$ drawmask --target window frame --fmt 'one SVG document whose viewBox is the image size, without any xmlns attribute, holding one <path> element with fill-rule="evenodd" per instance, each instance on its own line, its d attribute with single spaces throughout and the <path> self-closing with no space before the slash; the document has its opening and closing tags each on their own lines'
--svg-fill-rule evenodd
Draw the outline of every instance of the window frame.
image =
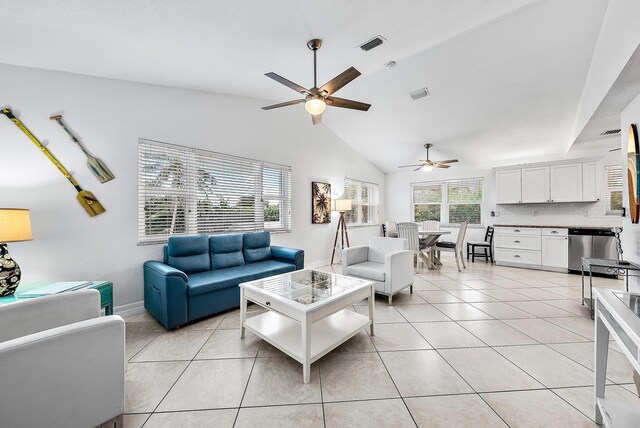
<svg viewBox="0 0 640 428">
<path fill-rule="evenodd" d="M 348 178 L 344 178 L 344 188 L 343 195 L 338 199 L 345 199 L 346 190 L 348 185 L 356 186 L 356 199 L 350 199 L 352 202 L 352 211 L 357 212 L 357 221 L 352 221 L 350 216 L 345 214 L 345 222 L 350 227 L 363 227 L 376 226 L 380 224 L 379 212 L 380 200 L 380 188 L 379 184 L 365 181 Z M 369 218 L 373 213 L 373 219 L 370 221 L 363 221 L 362 208 L 364 206 L 368 206 Z M 367 203 L 362 202 L 362 190 L 364 186 L 368 187 Z M 373 191 L 373 199 L 371 193 L 372 189 Z"/>
<path fill-rule="evenodd" d="M 138 245 L 148 245 L 166 243 L 169 237 L 191 235 L 201 233 L 212 235 L 219 234 L 240 233 L 250 231 L 268 231 L 272 233 L 290 233 L 292 224 L 291 207 L 291 190 L 292 180 L 291 167 L 212 151 L 140 138 L 138 144 Z M 247 215 L 235 213 L 236 218 L 245 217 L 238 220 L 233 219 L 227 220 L 214 213 L 204 219 L 199 217 L 202 213 L 198 211 L 199 202 L 204 201 L 202 188 L 198 182 L 203 170 L 229 164 L 232 179 L 228 179 L 228 170 L 221 170 L 218 177 L 227 176 L 228 189 L 212 194 L 221 201 L 237 192 L 241 201 L 243 197 L 253 198 L 253 205 Z M 148 234 L 147 197 L 155 194 L 159 196 L 175 195 L 184 201 L 184 227 L 178 232 L 170 231 L 166 233 Z M 182 162 L 183 188 L 175 188 L 166 185 L 160 186 L 157 190 L 148 185 L 149 173 L 145 171 L 144 166 L 153 163 L 153 155 L 159 158 L 165 156 L 169 162 Z M 280 194 L 276 195 L 266 193 L 264 175 L 266 170 L 279 171 L 280 177 L 277 186 Z M 275 222 L 265 222 L 264 218 L 266 201 L 279 201 L 279 220 Z M 251 184 L 242 188 L 243 182 L 242 175 L 236 178 L 232 175 L 247 173 Z M 226 228 L 223 232 L 211 230 L 218 226 L 235 225 L 238 229 Z"/>
<path fill-rule="evenodd" d="M 440 205 L 440 224 L 445 227 L 458 227 L 462 223 L 450 223 L 450 205 L 480 205 L 480 210 L 479 223 L 469 223 L 469 227 L 478 226 L 482 226 L 483 222 L 483 212 L 482 207 L 484 200 L 484 177 L 474 177 L 472 178 L 445 180 L 437 180 L 422 182 L 410 183 L 411 203 L 411 217 L 412 221 L 416 222 L 415 215 L 415 205 Z M 478 183 L 480 187 L 480 201 L 450 201 L 448 192 L 450 185 L 458 185 L 466 183 L 472 183 L 474 182 Z M 414 202 L 416 187 L 434 187 L 439 185 L 441 188 L 441 195 L 440 202 Z"/>
</svg>

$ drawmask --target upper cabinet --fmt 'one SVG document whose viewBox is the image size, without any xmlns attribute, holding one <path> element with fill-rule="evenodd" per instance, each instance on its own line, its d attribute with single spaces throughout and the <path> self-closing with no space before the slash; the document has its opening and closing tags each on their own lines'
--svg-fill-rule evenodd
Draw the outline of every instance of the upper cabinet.
<svg viewBox="0 0 640 428">
<path fill-rule="evenodd" d="M 599 162 L 586 162 L 582 164 L 582 170 L 583 200 L 586 201 L 600 201 L 600 184 L 601 168 Z"/>
<path fill-rule="evenodd" d="M 507 204 L 522 203 L 521 172 L 520 168 L 512 170 L 496 171 L 496 188 L 498 204 Z"/>
<path fill-rule="evenodd" d="M 539 203 L 550 202 L 549 168 L 546 166 L 541 167 L 523 168 L 521 172 L 522 185 L 521 186 L 522 197 L 521 199 L 522 203 Z"/>
<path fill-rule="evenodd" d="M 551 202 L 574 202 L 583 200 L 582 193 L 583 193 L 582 176 L 582 163 L 571 164 L 555 165 L 550 166 Z"/>
<path fill-rule="evenodd" d="M 601 177 L 604 173 L 601 163 L 596 160 L 584 161 L 586 162 L 556 162 L 544 164 L 533 164 L 518 168 L 503 168 L 496 170 L 496 182 L 497 204 L 542 203 L 581 202 L 596 202 L 600 200 Z"/>
</svg>

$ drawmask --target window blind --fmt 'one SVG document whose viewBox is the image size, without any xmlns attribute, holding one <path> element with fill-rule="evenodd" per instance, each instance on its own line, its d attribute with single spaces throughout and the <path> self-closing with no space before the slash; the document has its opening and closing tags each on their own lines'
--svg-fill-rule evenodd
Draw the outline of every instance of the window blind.
<svg viewBox="0 0 640 428">
<path fill-rule="evenodd" d="M 224 154 L 141 139 L 139 143 L 139 243 L 163 242 L 171 236 L 199 233 L 213 234 L 267 230 L 274 231 L 290 231 L 291 219 L 291 171 L 290 167 Z"/>
<path fill-rule="evenodd" d="M 379 206 L 379 185 L 375 183 L 371 183 L 345 178 L 344 185 L 344 192 L 340 199 L 349 199 L 353 202 L 351 211 L 345 212 L 345 221 L 350 224 L 354 225 L 363 224 L 378 224 Z"/>
<path fill-rule="evenodd" d="M 445 224 L 459 224 L 467 220 L 471 224 L 482 224 L 482 211 L 481 213 L 483 178 L 471 178 L 445 181 L 434 181 L 418 183 L 413 183 L 411 187 L 413 214 L 413 220 L 417 222 L 429 220 L 435 220 Z"/>
<path fill-rule="evenodd" d="M 605 205 L 606 214 L 611 215 L 620 215 L 622 208 L 622 168 L 619 166 L 608 166 L 605 168 L 606 174 Z"/>
</svg>

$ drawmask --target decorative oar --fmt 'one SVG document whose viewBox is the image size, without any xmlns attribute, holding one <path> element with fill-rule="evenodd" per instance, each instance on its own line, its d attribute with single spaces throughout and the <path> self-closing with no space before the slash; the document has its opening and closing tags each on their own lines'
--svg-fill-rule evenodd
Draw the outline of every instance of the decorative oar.
<svg viewBox="0 0 640 428">
<path fill-rule="evenodd" d="M 93 156 L 87 151 L 79 140 L 72 132 L 64 121 L 62 115 L 54 115 L 49 118 L 55 121 L 64 129 L 71 139 L 83 152 L 87 158 L 87 166 L 101 183 L 107 182 L 115 178 L 104 162 Z"/>
<path fill-rule="evenodd" d="M 83 190 L 65 168 L 53 155 L 26 127 L 20 120 L 14 116 L 10 108 L 3 108 L 0 112 L 11 120 L 44 154 L 71 183 L 76 189 L 78 193 L 76 198 L 86 211 L 91 217 L 98 215 L 105 212 L 105 209 L 91 192 Z"/>
</svg>

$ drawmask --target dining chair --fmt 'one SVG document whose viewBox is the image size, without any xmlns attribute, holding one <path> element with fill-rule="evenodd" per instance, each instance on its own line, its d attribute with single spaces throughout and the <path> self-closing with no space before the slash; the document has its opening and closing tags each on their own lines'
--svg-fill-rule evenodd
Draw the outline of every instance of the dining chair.
<svg viewBox="0 0 640 428">
<path fill-rule="evenodd" d="M 436 250 L 439 258 L 440 252 L 453 252 L 455 256 L 457 268 L 460 273 L 462 271 L 460 267 L 460 262 L 462 262 L 462 266 L 466 269 L 466 265 L 464 260 L 463 249 L 463 245 L 467 228 L 468 222 L 464 221 L 460 226 L 456 242 L 442 241 L 437 242 L 434 248 L 435 252 Z"/>
<path fill-rule="evenodd" d="M 467 261 L 471 253 L 471 261 L 475 263 L 475 257 L 483 257 L 487 263 L 489 260 L 492 264 L 494 262 L 493 257 L 492 242 L 493 244 L 494 229 L 492 226 L 488 226 L 485 233 L 484 241 L 471 241 L 467 242 Z M 480 248 L 484 252 L 476 254 L 476 248 Z"/>
<path fill-rule="evenodd" d="M 429 220 L 421 222 L 422 230 L 425 231 L 439 231 L 440 229 L 440 222 L 436 220 Z"/>
<path fill-rule="evenodd" d="M 416 267 L 419 259 L 424 264 L 423 254 L 421 252 L 419 236 L 418 229 L 418 224 L 410 222 L 399 222 L 396 226 L 397 230 L 398 238 L 406 239 L 408 245 L 407 249 L 414 253 Z"/>
</svg>

